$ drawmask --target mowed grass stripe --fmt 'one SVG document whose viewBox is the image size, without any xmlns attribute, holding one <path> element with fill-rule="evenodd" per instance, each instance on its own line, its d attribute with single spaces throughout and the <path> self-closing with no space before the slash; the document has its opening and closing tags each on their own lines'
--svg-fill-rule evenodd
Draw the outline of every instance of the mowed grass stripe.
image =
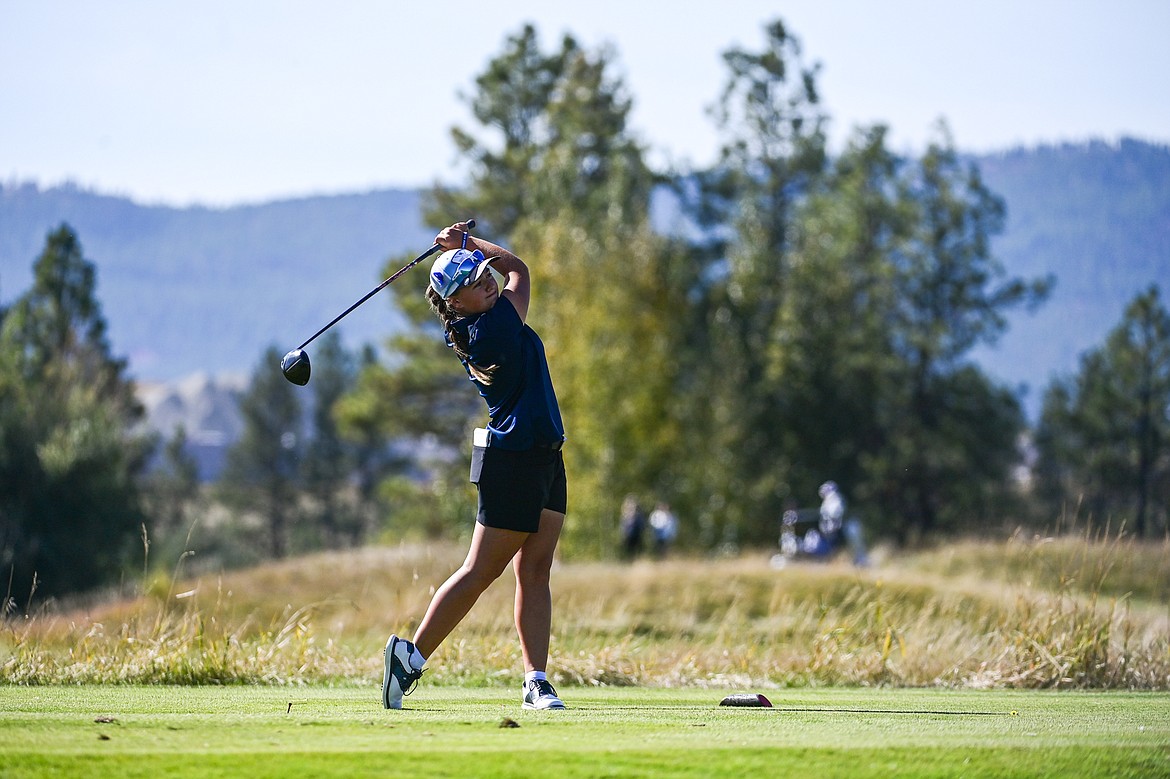
<svg viewBox="0 0 1170 779">
<path fill-rule="evenodd" d="M 0 687 L 0 776 L 354 776 L 414 772 L 421 776 L 550 776 L 641 776 L 743 776 L 746 771 L 831 776 L 1157 776 L 1170 774 L 1170 696 L 1157 693 L 1122 693 L 831 689 L 770 692 L 775 709 L 733 709 L 716 705 L 726 691 L 687 689 L 566 689 L 569 712 L 522 712 L 515 690 L 422 687 L 399 713 L 382 710 L 375 687 Z M 508 719 L 520 727 L 500 727 Z"/>
<path fill-rule="evenodd" d="M 193 757 L 189 755 L 157 755 L 145 760 L 132 755 L 68 757 L 41 757 L 0 769 L 0 775 L 17 779 L 52 776 L 141 779 L 168 777 L 336 777 L 389 776 L 511 778 L 563 776 L 569 779 L 691 777 L 698 779 L 738 779 L 754 773 L 771 777 L 793 776 L 889 779 L 893 777 L 961 777 L 998 779 L 1016 777 L 1064 779 L 1071 777 L 1166 777 L 1167 761 L 1164 750 L 1148 749 L 1126 752 L 1074 747 L 1065 749 L 867 749 L 708 749 L 697 759 L 693 751 L 633 751 L 594 753 L 573 752 L 538 756 L 502 751 L 469 759 L 462 753 L 439 755 L 429 752 L 354 754 L 287 752 L 271 755 L 243 754 Z"/>
</svg>

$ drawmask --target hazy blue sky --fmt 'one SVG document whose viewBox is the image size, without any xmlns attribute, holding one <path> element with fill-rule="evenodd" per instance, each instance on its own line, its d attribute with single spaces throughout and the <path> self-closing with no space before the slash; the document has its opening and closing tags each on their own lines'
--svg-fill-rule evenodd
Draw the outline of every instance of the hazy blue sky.
<svg viewBox="0 0 1170 779">
<path fill-rule="evenodd" d="M 567 31 L 590 49 L 610 43 L 635 103 L 631 124 L 651 150 L 651 161 L 709 162 L 718 142 L 706 112 L 726 76 L 719 55 L 732 45 L 760 48 L 763 24 L 779 16 L 802 41 L 807 60 L 823 64 L 820 82 L 836 145 L 859 123 L 886 122 L 898 150 L 921 149 L 938 117 L 946 117 L 960 148 L 985 152 L 1014 145 L 1127 135 L 1170 143 L 1170 0 L 774 0 L 579 0 L 573 3 L 536 0 L 377 2 L 370 0 L 203 0 L 197 3 L 153 0 L 0 0 L 0 181 L 35 180 L 46 186 L 66 180 L 147 201 L 220 205 L 280 197 L 458 180 L 448 129 L 455 124 L 473 128 L 459 94 L 469 92 L 483 65 L 526 20 L 534 23 L 547 50 Z"/>
</svg>

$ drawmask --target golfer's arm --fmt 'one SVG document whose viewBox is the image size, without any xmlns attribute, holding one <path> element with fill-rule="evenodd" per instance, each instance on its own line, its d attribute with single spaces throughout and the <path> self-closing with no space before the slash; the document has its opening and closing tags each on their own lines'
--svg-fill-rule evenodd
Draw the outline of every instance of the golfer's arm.
<svg viewBox="0 0 1170 779">
<path fill-rule="evenodd" d="M 469 236 L 468 245 L 481 251 L 491 262 L 491 267 L 504 277 L 503 294 L 510 300 L 522 320 L 526 320 L 529 305 L 530 291 L 530 276 L 528 267 L 523 261 L 506 249 L 481 238 Z"/>
</svg>

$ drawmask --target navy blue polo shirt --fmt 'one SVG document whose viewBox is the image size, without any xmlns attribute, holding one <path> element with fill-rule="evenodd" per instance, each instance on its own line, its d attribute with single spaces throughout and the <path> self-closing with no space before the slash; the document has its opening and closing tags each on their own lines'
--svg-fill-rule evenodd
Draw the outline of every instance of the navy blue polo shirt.
<svg viewBox="0 0 1170 779">
<path fill-rule="evenodd" d="M 549 371 L 543 344 L 536 332 L 522 321 L 510 300 L 501 295 L 491 310 L 456 321 L 451 325 L 468 333 L 470 360 L 478 366 L 498 366 L 491 384 L 483 384 L 468 374 L 487 404 L 491 420 L 488 426 L 492 446 L 510 450 L 524 450 L 556 443 L 564 439 L 564 428 Z"/>
</svg>

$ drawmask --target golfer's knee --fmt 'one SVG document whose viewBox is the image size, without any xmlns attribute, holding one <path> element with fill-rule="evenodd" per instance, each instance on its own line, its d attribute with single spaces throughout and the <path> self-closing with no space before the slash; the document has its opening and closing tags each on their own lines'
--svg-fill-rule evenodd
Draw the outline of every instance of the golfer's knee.
<svg viewBox="0 0 1170 779">
<path fill-rule="evenodd" d="M 499 577 L 503 570 L 481 564 L 465 564 L 460 571 L 460 577 L 465 586 L 475 589 L 480 592 L 484 591 Z"/>
<path fill-rule="evenodd" d="M 515 569 L 517 584 L 522 587 L 547 587 L 550 582 L 551 561 L 521 559 Z"/>
</svg>

